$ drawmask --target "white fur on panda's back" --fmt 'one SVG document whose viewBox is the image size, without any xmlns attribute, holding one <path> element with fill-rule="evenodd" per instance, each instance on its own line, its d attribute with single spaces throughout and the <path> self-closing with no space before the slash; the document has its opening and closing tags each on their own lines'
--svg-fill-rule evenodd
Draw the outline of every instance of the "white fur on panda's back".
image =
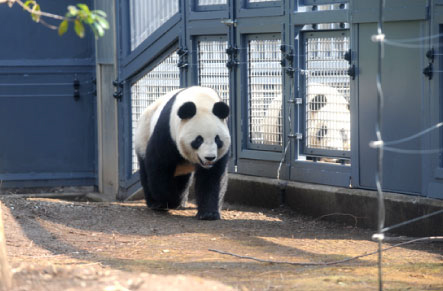
<svg viewBox="0 0 443 291">
<path fill-rule="evenodd" d="M 182 89 L 178 89 L 170 92 L 161 97 L 147 107 L 141 115 L 138 121 L 137 127 L 135 132 L 134 145 L 135 151 L 138 156 L 144 158 L 145 153 L 149 139 L 154 129 L 159 117 L 162 110 L 171 97 L 175 95 L 175 94 Z"/>
</svg>

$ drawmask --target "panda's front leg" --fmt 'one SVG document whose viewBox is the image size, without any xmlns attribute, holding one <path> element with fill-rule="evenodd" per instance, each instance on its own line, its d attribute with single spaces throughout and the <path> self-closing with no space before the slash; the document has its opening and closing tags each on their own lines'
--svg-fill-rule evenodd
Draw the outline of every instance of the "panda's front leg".
<svg viewBox="0 0 443 291">
<path fill-rule="evenodd" d="M 201 167 L 198 167 L 195 173 L 195 192 L 198 211 L 197 218 L 203 220 L 217 220 L 221 218 L 220 213 L 224 196 L 227 186 L 227 164 L 229 157 L 228 153 L 223 157 L 210 169 L 205 169 Z"/>
<path fill-rule="evenodd" d="M 168 197 L 169 197 L 173 187 L 173 173 L 176 166 L 170 165 L 162 165 L 160 166 L 154 162 L 149 162 L 148 160 L 146 168 L 148 185 L 149 191 L 149 202 L 147 198 L 147 203 L 150 208 L 156 210 L 166 210 L 170 208 L 168 204 Z"/>
</svg>

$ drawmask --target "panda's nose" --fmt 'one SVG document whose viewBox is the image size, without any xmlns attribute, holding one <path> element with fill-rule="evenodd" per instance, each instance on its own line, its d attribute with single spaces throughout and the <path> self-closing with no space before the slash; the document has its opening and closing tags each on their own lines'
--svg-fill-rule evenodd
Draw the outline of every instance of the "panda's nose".
<svg viewBox="0 0 443 291">
<path fill-rule="evenodd" d="M 212 161 L 215 160 L 216 157 L 214 156 L 207 156 L 204 158 L 208 161 Z"/>
</svg>

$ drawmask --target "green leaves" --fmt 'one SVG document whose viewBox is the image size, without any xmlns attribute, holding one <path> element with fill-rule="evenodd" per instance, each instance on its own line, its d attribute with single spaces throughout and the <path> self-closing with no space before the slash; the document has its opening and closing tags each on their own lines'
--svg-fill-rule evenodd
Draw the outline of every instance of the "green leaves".
<svg viewBox="0 0 443 291">
<path fill-rule="evenodd" d="M 77 34 L 80 38 L 83 38 L 85 34 L 85 31 L 84 26 L 77 18 L 74 22 L 75 26 L 74 24 L 74 29 Z"/>
<path fill-rule="evenodd" d="M 23 4 L 24 6 L 25 7 L 30 9 L 31 11 L 31 17 L 33 21 L 38 22 L 40 21 L 40 11 L 41 13 L 40 5 L 34 0 L 28 0 Z"/>
<path fill-rule="evenodd" d="M 58 28 L 58 33 L 60 36 L 67 32 L 68 28 L 69 25 L 68 20 L 63 20 L 60 24 Z"/>
<path fill-rule="evenodd" d="M 86 4 L 78 4 L 75 6 L 70 5 L 67 9 L 68 11 L 65 16 L 65 20 L 61 22 L 58 31 L 59 35 L 63 35 L 67 30 L 69 25 L 68 21 L 74 21 L 74 29 L 77 35 L 81 38 L 83 38 L 85 34 L 85 30 L 84 25 L 88 25 L 93 32 L 96 38 L 104 36 L 105 30 L 109 29 L 109 24 L 106 18 L 106 13 L 100 10 L 90 10 Z"/>
<path fill-rule="evenodd" d="M 58 32 L 60 36 L 64 35 L 68 30 L 71 22 L 74 24 L 74 32 L 82 39 L 85 35 L 85 26 L 89 26 L 94 34 L 96 38 L 104 36 L 105 30 L 109 29 L 109 24 L 106 18 L 107 16 L 105 12 L 100 10 L 90 10 L 88 5 L 80 3 L 75 5 L 71 5 L 67 7 L 67 11 L 64 17 L 46 12 L 42 12 L 40 6 L 37 2 L 37 0 L 28 0 L 23 2 L 20 0 L 0 0 L 0 4 L 7 1 L 8 4 L 13 5 L 10 3 L 17 3 L 30 13 L 32 18 L 36 22 L 40 22 L 41 17 L 47 17 L 59 20 L 61 21 L 58 27 Z M 56 29 L 52 25 L 45 23 L 42 19 L 42 23 L 51 28 Z"/>
</svg>

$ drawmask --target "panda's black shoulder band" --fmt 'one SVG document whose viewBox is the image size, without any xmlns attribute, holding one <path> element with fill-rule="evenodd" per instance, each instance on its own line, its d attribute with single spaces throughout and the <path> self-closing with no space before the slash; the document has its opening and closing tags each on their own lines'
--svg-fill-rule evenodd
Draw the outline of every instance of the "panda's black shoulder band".
<svg viewBox="0 0 443 291">
<path fill-rule="evenodd" d="M 189 119 L 193 117 L 196 113 L 197 109 L 194 103 L 192 102 L 186 102 L 182 104 L 178 110 L 177 115 L 182 119 Z"/>
<path fill-rule="evenodd" d="M 213 114 L 220 118 L 220 119 L 224 119 L 228 117 L 229 113 L 230 110 L 228 105 L 225 103 L 220 101 L 220 102 L 215 103 L 212 110 Z"/>
</svg>

